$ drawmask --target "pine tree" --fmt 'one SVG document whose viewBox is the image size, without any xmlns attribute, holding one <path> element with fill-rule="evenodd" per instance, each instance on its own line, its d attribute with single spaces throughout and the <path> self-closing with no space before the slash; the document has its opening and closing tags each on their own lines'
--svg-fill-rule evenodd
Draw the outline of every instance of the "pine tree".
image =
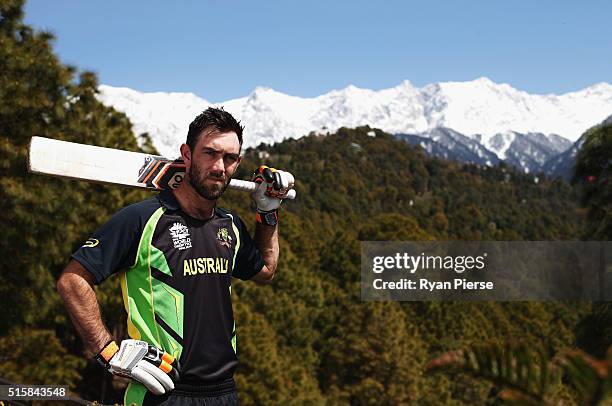
<svg viewBox="0 0 612 406">
<path fill-rule="evenodd" d="M 0 255 L 3 259 L 0 277 L 0 339 L 6 349 L 12 345 L 20 347 L 8 353 L 2 373 L 30 383 L 41 383 L 56 379 L 53 383 L 75 385 L 84 363 L 78 342 L 55 289 L 55 281 L 71 254 L 94 229 L 119 208 L 144 195 L 121 189 L 61 180 L 27 173 L 26 153 L 30 137 L 36 135 L 106 146 L 138 150 L 126 116 L 102 105 L 96 98 L 97 80 L 94 74 L 82 71 L 75 82 L 76 68 L 62 65 L 52 51 L 52 34 L 35 31 L 23 22 L 23 2 L 2 0 L 0 4 L 0 141 L 2 160 L 0 183 L 0 221 L 4 234 L 0 242 Z M 24 349 L 33 347 L 45 340 L 54 350 L 35 352 L 37 360 L 20 355 Z M 64 354 L 63 347 L 73 354 L 64 356 L 68 368 L 64 375 L 57 370 L 56 356 Z M 36 362 L 36 373 L 29 373 L 24 360 Z M 113 306 L 114 314 L 119 309 L 116 302 Z"/>
<path fill-rule="evenodd" d="M 577 154 L 573 181 L 581 186 L 582 192 L 582 200 L 588 209 L 589 213 L 590 226 L 587 232 L 587 239 L 611 240 L 612 236 L 612 122 L 609 118 L 604 123 L 589 130 L 584 134 L 585 141 Z"/>
</svg>

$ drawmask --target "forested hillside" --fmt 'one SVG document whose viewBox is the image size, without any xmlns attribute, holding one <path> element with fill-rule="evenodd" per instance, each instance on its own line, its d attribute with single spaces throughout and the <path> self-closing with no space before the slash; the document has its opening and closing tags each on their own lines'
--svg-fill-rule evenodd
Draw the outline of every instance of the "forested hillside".
<svg viewBox="0 0 612 406">
<path fill-rule="evenodd" d="M 276 283 L 267 287 L 236 281 L 233 295 L 241 365 L 237 374 L 241 404 L 331 404 L 380 405 L 403 404 L 484 404 L 493 386 L 462 375 L 426 374 L 423 366 L 436 355 L 468 344 L 514 340 L 544 348 L 548 355 L 576 343 L 579 324 L 582 343 L 596 341 L 599 333 L 584 326 L 593 306 L 587 303 L 364 303 L 359 297 L 360 240 L 566 240 L 588 238 L 587 220 L 603 214 L 579 208 L 578 186 L 521 174 L 505 167 L 476 167 L 426 157 L 423 152 L 379 131 L 365 127 L 323 136 L 313 135 L 247 151 L 237 177 L 248 178 L 255 167 L 265 162 L 295 174 L 298 199 L 284 204 L 281 216 L 281 258 Z M 95 97 L 97 82 L 95 75 L 62 65 L 53 53 L 50 34 L 34 32 L 22 23 L 21 1 L 0 0 L 0 172 L 0 223 L 4 234 L 0 242 L 0 378 L 23 383 L 68 384 L 77 396 L 107 403 L 121 400 L 122 381 L 113 380 L 83 354 L 82 347 L 55 290 L 55 282 L 70 254 L 117 209 L 149 195 L 127 189 L 26 174 L 26 147 L 32 134 L 130 150 L 139 149 L 126 116 L 100 104 Z M 118 338 L 125 337 L 125 322 L 117 277 L 102 284 L 97 291 L 107 325 Z M 236 211 L 254 228 L 254 215 L 248 195 L 231 190 L 220 204 Z M 571 388 L 560 389 L 571 400 Z"/>
<path fill-rule="evenodd" d="M 580 238 L 583 214 L 576 204 L 577 197 L 569 184 L 520 174 L 503 167 L 491 168 L 457 164 L 424 157 L 422 152 L 376 130 L 376 137 L 368 136 L 369 127 L 354 130 L 344 129 L 330 136 L 312 136 L 249 152 L 241 170 L 245 177 L 258 163 L 259 150 L 271 155 L 266 161 L 296 174 L 299 197 L 295 202 L 286 202 L 282 225 L 282 260 L 278 282 L 269 289 L 241 283 L 237 286 L 239 323 L 247 334 L 252 331 L 239 320 L 251 320 L 253 311 L 263 314 L 260 322 L 274 331 L 274 352 L 278 359 L 276 368 L 272 357 L 258 358 L 257 346 L 242 347 L 242 363 L 248 366 L 253 358 L 259 362 L 241 370 L 242 387 L 256 399 L 282 403 L 295 397 L 304 400 L 316 396 L 332 403 L 373 404 L 479 404 L 487 398 L 490 387 L 467 379 L 423 374 L 424 363 L 439 353 L 473 343 L 515 340 L 543 347 L 551 354 L 575 342 L 574 327 L 590 306 L 586 304 L 554 303 L 363 303 L 359 296 L 359 240 L 415 240 L 422 239 L 553 240 L 576 239 Z M 294 372 L 302 381 L 291 395 L 291 386 L 282 386 L 282 392 L 262 392 L 245 384 L 251 380 L 272 379 L 271 375 L 262 375 L 253 367 L 270 363 L 270 371 Z M 248 217 L 248 200 L 238 193 L 233 193 L 223 202 Z"/>
</svg>

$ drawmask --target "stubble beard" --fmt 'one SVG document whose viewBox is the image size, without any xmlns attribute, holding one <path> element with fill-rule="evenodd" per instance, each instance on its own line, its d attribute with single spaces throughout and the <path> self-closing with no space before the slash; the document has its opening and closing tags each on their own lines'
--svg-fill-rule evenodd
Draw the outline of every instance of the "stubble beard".
<svg viewBox="0 0 612 406">
<path fill-rule="evenodd" d="M 203 173 L 195 162 L 192 160 L 188 179 L 190 184 L 202 198 L 209 200 L 216 200 L 220 198 L 227 188 L 232 177 L 227 175 L 224 182 L 223 179 L 224 178 L 211 173 Z M 214 178 L 222 180 L 222 183 L 218 183 L 210 185 L 206 185 L 206 180 L 210 178 Z"/>
</svg>

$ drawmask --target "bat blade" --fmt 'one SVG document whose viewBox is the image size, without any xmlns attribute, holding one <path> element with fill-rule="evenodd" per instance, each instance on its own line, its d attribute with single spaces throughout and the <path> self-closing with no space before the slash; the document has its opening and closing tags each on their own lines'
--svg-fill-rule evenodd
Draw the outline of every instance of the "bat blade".
<svg viewBox="0 0 612 406">
<path fill-rule="evenodd" d="M 185 163 L 180 159 L 171 160 L 160 156 L 57 140 L 38 136 L 33 136 L 30 143 L 28 158 L 28 170 L 33 173 L 49 175 L 65 178 L 100 183 L 126 186 L 151 190 L 175 189 L 181 183 L 185 174 Z M 229 186 L 234 189 L 251 192 L 255 190 L 257 186 L 254 182 L 232 179 Z M 291 190 L 287 198 L 295 199 L 295 191 Z"/>
<path fill-rule="evenodd" d="M 65 178 L 129 186 L 131 187 L 156 189 L 139 180 L 141 170 L 145 165 L 153 160 L 163 158 L 146 154 L 115 149 L 81 144 L 35 136 L 31 138 L 28 160 L 28 170 L 33 173 L 52 175 Z"/>
</svg>

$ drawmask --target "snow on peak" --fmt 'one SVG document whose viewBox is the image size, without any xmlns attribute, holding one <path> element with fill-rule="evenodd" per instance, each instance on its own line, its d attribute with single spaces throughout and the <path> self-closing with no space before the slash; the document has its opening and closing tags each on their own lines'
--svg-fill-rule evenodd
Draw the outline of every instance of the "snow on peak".
<svg viewBox="0 0 612 406">
<path fill-rule="evenodd" d="M 277 92 L 273 89 L 269 87 L 257 86 L 254 90 L 248 97 L 252 100 L 255 100 L 259 98 L 263 98 L 274 97 L 280 93 Z"/>
<path fill-rule="evenodd" d="M 512 131 L 507 131 L 505 132 L 499 133 L 485 140 L 483 143 L 486 148 L 496 153 L 501 160 L 506 159 L 506 153 L 511 146 L 516 137 L 516 133 Z"/>
<path fill-rule="evenodd" d="M 414 89 L 414 85 L 408 80 L 403 80 L 397 87 L 397 88 L 401 88 Z"/>
<path fill-rule="evenodd" d="M 611 84 L 604 82 L 600 82 L 583 89 L 587 92 L 598 93 L 600 92 L 604 93 L 608 92 L 612 92 L 612 84 Z"/>
<path fill-rule="evenodd" d="M 507 84 L 498 84 L 483 76 L 471 81 L 434 83 L 418 88 L 406 80 L 395 87 L 375 91 L 350 85 L 340 90 L 334 90 L 314 98 L 304 98 L 288 95 L 267 87 L 257 87 L 248 96 L 213 104 L 223 106 L 245 125 L 245 146 L 254 146 L 261 142 L 272 143 L 288 138 L 298 138 L 313 131 L 318 132 L 334 131 L 340 127 L 353 127 L 367 125 L 392 133 L 421 133 L 439 127 L 451 128 L 490 147 L 495 143 L 494 151 L 502 156 L 511 142 L 510 132 L 556 134 L 574 141 L 588 128 L 609 116 L 612 111 L 612 84 L 598 83 L 581 90 L 560 95 L 537 95 L 518 90 Z M 129 89 L 101 85 L 99 98 L 104 103 L 126 113 L 133 123 L 135 133 L 149 132 L 161 154 L 175 156 L 186 135 L 189 124 L 197 114 L 212 104 L 192 93 L 144 93 Z M 492 140 L 497 133 L 503 135 Z"/>
</svg>

